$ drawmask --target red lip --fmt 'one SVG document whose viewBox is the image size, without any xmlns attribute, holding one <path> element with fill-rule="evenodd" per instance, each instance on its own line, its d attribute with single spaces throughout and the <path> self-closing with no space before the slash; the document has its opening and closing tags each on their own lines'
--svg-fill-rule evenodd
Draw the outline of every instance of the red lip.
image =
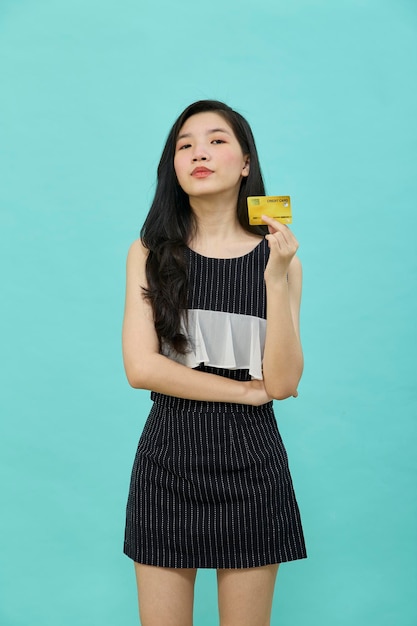
<svg viewBox="0 0 417 626">
<path fill-rule="evenodd" d="M 208 176 L 213 173 L 213 171 L 205 167 L 196 167 L 191 173 L 192 176 L 199 178 L 204 178 Z"/>
</svg>

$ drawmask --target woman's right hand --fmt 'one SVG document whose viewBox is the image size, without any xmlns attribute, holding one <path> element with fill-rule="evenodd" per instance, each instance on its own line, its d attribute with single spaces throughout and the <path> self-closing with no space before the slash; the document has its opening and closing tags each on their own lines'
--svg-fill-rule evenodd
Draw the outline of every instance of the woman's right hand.
<svg viewBox="0 0 417 626">
<path fill-rule="evenodd" d="M 269 402 L 273 399 L 267 393 L 264 384 L 264 380 L 257 380 L 253 379 L 253 380 L 246 382 L 248 395 L 247 404 L 254 406 L 259 406 Z"/>
</svg>

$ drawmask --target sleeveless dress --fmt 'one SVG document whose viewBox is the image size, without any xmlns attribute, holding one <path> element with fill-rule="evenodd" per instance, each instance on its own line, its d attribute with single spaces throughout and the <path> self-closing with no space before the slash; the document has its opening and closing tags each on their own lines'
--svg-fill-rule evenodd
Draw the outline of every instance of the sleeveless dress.
<svg viewBox="0 0 417 626">
<path fill-rule="evenodd" d="M 306 557 L 303 533 L 286 454 L 276 423 L 272 402 L 256 407 L 243 404 L 187 400 L 152 392 L 153 404 L 140 439 L 133 467 L 127 506 L 124 551 L 133 561 L 150 565 L 175 568 L 245 568 L 289 561 Z M 263 274 L 270 253 L 266 240 L 262 240 L 251 252 L 238 258 L 224 259 L 204 257 L 187 248 L 186 252 L 189 277 L 188 322 L 183 321 L 192 347 L 187 355 L 166 354 L 190 367 L 239 380 L 262 379 L 262 360 L 266 323 L 266 293 Z"/>
</svg>

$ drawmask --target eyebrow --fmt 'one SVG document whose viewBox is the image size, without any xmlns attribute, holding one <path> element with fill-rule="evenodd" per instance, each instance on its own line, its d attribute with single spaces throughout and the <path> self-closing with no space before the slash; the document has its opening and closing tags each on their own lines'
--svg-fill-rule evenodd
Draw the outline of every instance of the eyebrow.
<svg viewBox="0 0 417 626">
<path fill-rule="evenodd" d="M 218 132 L 226 133 L 226 134 L 230 135 L 230 133 L 227 129 L 218 127 L 220 128 L 217 128 L 209 129 L 206 134 L 209 135 Z M 177 141 L 181 140 L 182 139 L 191 137 L 193 135 L 190 133 L 182 133 L 177 137 Z"/>
</svg>

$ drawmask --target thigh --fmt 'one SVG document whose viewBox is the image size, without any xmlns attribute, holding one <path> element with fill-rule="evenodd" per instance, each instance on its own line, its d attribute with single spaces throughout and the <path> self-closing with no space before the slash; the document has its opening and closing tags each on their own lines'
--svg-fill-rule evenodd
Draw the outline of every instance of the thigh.
<svg viewBox="0 0 417 626">
<path fill-rule="evenodd" d="M 222 569 L 217 571 L 220 621 L 220 626 L 269 626 L 274 588 L 278 568 L 278 564 L 260 567 L 244 569 Z"/>
<path fill-rule="evenodd" d="M 139 612 L 142 626 L 192 626 L 194 588 L 196 569 L 176 569 L 151 566 L 135 563 L 135 570 L 138 590 Z"/>
</svg>

